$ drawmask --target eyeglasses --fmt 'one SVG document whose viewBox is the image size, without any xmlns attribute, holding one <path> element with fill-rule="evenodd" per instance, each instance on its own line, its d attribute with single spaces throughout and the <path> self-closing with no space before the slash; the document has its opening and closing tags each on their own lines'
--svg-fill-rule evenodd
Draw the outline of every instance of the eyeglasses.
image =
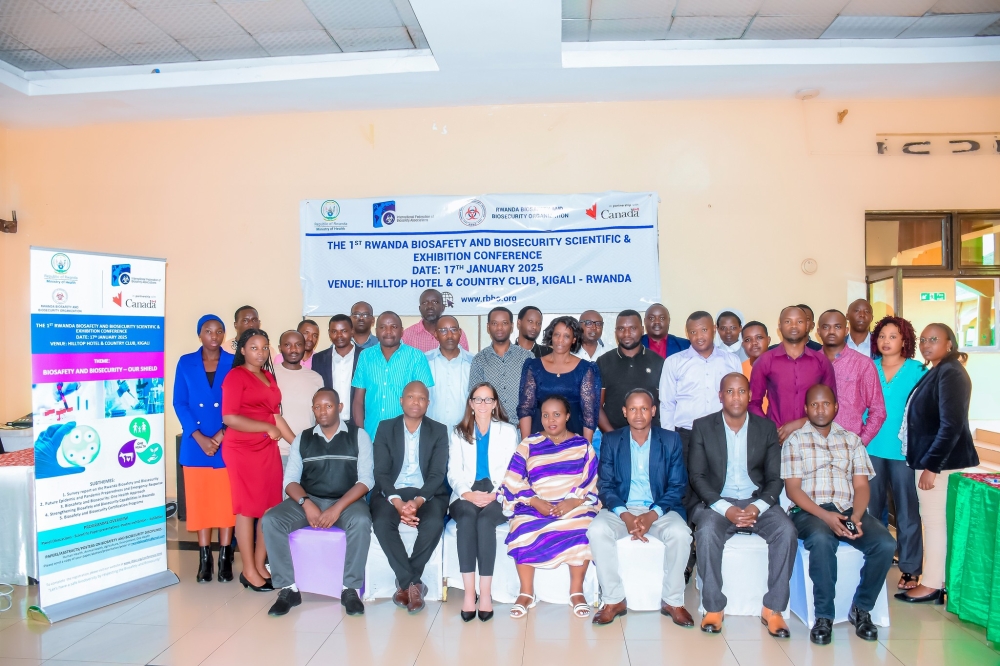
<svg viewBox="0 0 1000 666">
<path fill-rule="evenodd" d="M 366 319 L 373 318 L 373 314 L 365 312 L 352 312 L 350 316 L 352 318 L 362 319 Z"/>
<path fill-rule="evenodd" d="M 935 344 L 941 339 L 937 336 L 929 338 L 919 337 L 919 343 L 922 344 L 930 343 L 931 344 Z"/>
<path fill-rule="evenodd" d="M 471 399 L 472 402 L 477 405 L 482 404 L 492 404 L 496 402 L 495 398 L 489 397 L 485 398 L 481 397 L 476 397 Z"/>
<path fill-rule="evenodd" d="M 590 327 L 594 326 L 599 327 L 603 327 L 604 323 L 603 321 L 595 320 L 581 320 L 580 323 L 583 327 Z"/>
<path fill-rule="evenodd" d="M 447 328 L 438 328 L 437 331 L 440 334 L 446 334 L 450 333 L 452 334 L 459 333 L 460 329 L 456 327 L 451 327 Z"/>
</svg>

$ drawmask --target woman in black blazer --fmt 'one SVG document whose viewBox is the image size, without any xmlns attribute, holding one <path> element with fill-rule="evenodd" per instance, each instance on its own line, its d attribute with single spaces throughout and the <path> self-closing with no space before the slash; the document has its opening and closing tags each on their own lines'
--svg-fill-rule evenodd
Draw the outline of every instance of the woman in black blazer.
<svg viewBox="0 0 1000 666">
<path fill-rule="evenodd" d="M 895 598 L 912 603 L 932 601 L 943 605 L 945 596 L 945 567 L 947 548 L 946 512 L 948 476 L 955 471 L 979 465 L 979 460 L 973 441 L 968 418 L 972 386 L 970 378 L 963 365 L 969 356 L 960 350 L 955 333 L 946 324 L 936 323 L 926 326 L 919 339 L 920 352 L 931 368 L 913 390 L 908 402 L 901 439 L 905 436 L 905 454 L 908 465 L 915 470 L 920 513 L 924 529 L 924 563 L 921 584 L 910 590 L 898 593 Z"/>
</svg>

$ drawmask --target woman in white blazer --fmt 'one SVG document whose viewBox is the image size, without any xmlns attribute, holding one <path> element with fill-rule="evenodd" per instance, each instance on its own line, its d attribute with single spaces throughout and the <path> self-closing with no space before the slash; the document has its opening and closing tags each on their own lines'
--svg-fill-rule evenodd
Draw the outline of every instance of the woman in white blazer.
<svg viewBox="0 0 1000 666">
<path fill-rule="evenodd" d="M 516 428 L 510 424 L 494 387 L 485 381 L 471 388 L 463 420 L 451 431 L 447 480 L 453 490 L 450 500 L 450 516 L 456 521 L 459 563 L 465 588 L 461 617 L 467 623 L 477 615 L 477 601 L 475 579 L 477 559 L 480 573 L 478 616 L 483 623 L 493 616 L 491 586 L 496 554 L 495 526 L 508 521 L 497 498 L 497 490 L 504 477 L 519 440 Z"/>
</svg>

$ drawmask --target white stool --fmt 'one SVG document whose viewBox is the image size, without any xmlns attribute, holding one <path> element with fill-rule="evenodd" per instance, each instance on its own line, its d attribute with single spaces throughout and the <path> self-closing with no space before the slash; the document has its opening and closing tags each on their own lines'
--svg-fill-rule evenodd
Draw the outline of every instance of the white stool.
<svg viewBox="0 0 1000 666">
<path fill-rule="evenodd" d="M 726 542 L 722 559 L 723 593 L 727 599 L 725 615 L 759 616 L 768 587 L 768 547 L 766 541 L 757 534 L 748 535 L 736 534 Z M 703 582 L 699 574 L 696 581 L 698 589 L 702 590 Z M 703 601 L 699 601 L 699 609 L 701 613 L 705 612 Z M 787 608 L 782 614 L 786 619 L 791 615 Z"/>
<path fill-rule="evenodd" d="M 837 551 L 838 572 L 835 593 L 835 623 L 847 621 L 855 592 L 860 581 L 860 572 L 864 562 L 863 553 L 846 543 L 841 542 Z M 805 549 L 803 540 L 799 540 L 791 581 L 790 607 L 793 613 L 811 628 L 815 621 L 815 613 L 812 581 L 808 574 L 809 562 L 809 552 Z M 885 627 L 890 626 L 887 588 L 883 582 L 881 591 L 871 612 L 872 621 L 877 625 Z"/>
<path fill-rule="evenodd" d="M 497 547 L 492 588 L 492 599 L 498 603 L 514 603 L 520 591 L 520 584 L 514 560 L 508 555 L 505 540 L 509 532 L 509 523 L 503 523 L 496 528 Z M 555 569 L 536 569 L 534 582 L 536 600 L 559 604 L 569 605 L 569 566 L 561 566 Z M 457 522 L 449 521 L 446 526 L 443 539 L 444 559 L 444 577 L 446 586 L 464 590 L 464 585 L 458 561 L 457 536 Z M 598 586 L 594 566 L 590 565 L 584 580 L 584 593 L 589 603 L 596 603 Z M 477 571 L 477 588 L 479 575 Z"/>
<path fill-rule="evenodd" d="M 660 610 L 663 573 L 664 544 L 647 533 L 648 543 L 632 539 L 631 534 L 617 541 L 619 569 L 625 591 L 628 610 L 641 611 Z"/>
<path fill-rule="evenodd" d="M 365 584 L 364 599 L 369 600 L 381 598 L 390 598 L 396 593 L 395 575 L 377 538 L 373 533 L 365 570 Z M 428 589 L 425 600 L 442 600 L 443 584 L 443 540 L 439 540 L 433 554 L 425 566 L 421 579 Z M 399 533 L 408 554 L 412 554 L 413 547 L 418 534 L 417 529 L 404 524 L 399 524 Z"/>
</svg>

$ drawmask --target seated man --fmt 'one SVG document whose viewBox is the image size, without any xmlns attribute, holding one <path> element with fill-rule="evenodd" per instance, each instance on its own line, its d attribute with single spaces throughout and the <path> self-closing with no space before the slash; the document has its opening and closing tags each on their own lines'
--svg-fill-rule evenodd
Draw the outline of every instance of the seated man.
<svg viewBox="0 0 1000 666">
<path fill-rule="evenodd" d="M 737 533 L 760 535 L 768 543 L 768 590 L 764 597 L 760 618 L 772 636 L 786 638 L 790 635 L 782 614 L 789 602 L 789 586 L 797 545 L 796 529 L 777 501 L 784 483 L 781 479 L 781 449 L 776 428 L 770 420 L 747 413 L 750 397 L 748 380 L 740 373 L 730 373 L 722 379 L 720 387 L 722 411 L 694 420 L 689 458 L 690 483 L 697 502 L 692 509 L 698 558 L 697 562 L 702 582 L 702 599 L 706 613 L 701 624 L 702 630 L 713 634 L 721 631 L 727 598 L 722 591 L 722 559 L 726 542 Z"/>
<path fill-rule="evenodd" d="M 876 475 L 859 436 L 834 423 L 838 407 L 833 391 L 827 386 L 818 383 L 806 392 L 807 423 L 791 434 L 782 447 L 781 477 L 785 480 L 787 497 L 795 504 L 789 513 L 809 554 L 809 573 L 813 586 L 816 621 L 809 636 L 813 643 L 826 644 L 831 642 L 836 582 L 838 574 L 836 552 L 842 541 L 865 553 L 860 582 L 855 593 L 849 619 L 859 637 L 871 641 L 877 640 L 878 634 L 870 615 L 892 564 L 896 543 L 881 522 L 865 514 L 869 497 L 869 479 Z"/>
<path fill-rule="evenodd" d="M 599 497 L 604 507 L 593 521 L 587 531 L 605 603 L 593 619 L 594 625 L 610 624 L 616 617 L 628 613 L 618 560 L 617 541 L 627 536 L 646 542 L 648 532 L 665 545 L 661 596 L 661 612 L 679 626 L 690 627 L 695 623 L 684 605 L 684 571 L 690 552 L 691 534 L 682 500 L 688 486 L 681 441 L 678 434 L 652 425 L 656 411 L 655 401 L 651 391 L 635 388 L 626 395 L 623 410 L 629 426 L 605 434 L 600 456 Z"/>
<path fill-rule="evenodd" d="M 372 443 L 365 431 L 341 419 L 342 404 L 336 390 L 321 387 L 313 396 L 312 407 L 317 425 L 300 433 L 292 443 L 284 476 L 286 500 L 264 513 L 262 527 L 268 553 L 274 587 L 280 589 L 278 598 L 269 611 L 269 615 L 282 616 L 301 603 L 301 595 L 296 586 L 288 537 L 290 533 L 306 526 L 321 528 L 338 527 L 346 533 L 346 545 L 341 602 L 350 616 L 364 614 L 364 606 L 358 594 L 365 581 L 365 569 L 371 538 L 371 517 L 364 497 L 374 485 Z"/>
<path fill-rule="evenodd" d="M 418 380 L 405 385 L 400 402 L 404 414 L 379 422 L 374 443 L 374 465 L 375 487 L 370 500 L 374 531 L 396 577 L 397 590 L 392 601 L 412 613 L 420 612 L 425 606 L 423 598 L 427 588 L 421 581 L 422 572 L 442 536 L 448 496 L 445 479 L 449 455 L 449 435 L 445 425 L 425 417 L 429 399 L 427 387 Z M 399 533 L 400 522 L 418 529 L 418 535 L 409 557 Z"/>
</svg>

